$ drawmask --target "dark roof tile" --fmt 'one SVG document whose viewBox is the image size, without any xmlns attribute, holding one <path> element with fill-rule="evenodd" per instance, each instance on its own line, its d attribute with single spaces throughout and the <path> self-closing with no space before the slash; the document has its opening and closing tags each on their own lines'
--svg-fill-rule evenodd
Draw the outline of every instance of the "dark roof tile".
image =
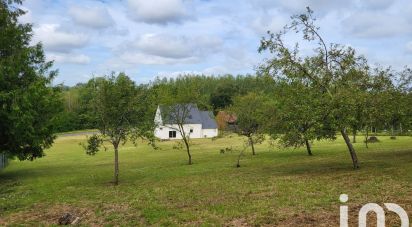
<svg viewBox="0 0 412 227">
<path fill-rule="evenodd" d="M 175 104 L 177 105 L 166 107 L 168 106 L 159 106 L 160 110 L 162 114 L 162 118 L 165 124 L 176 124 L 176 122 L 170 115 L 168 116 L 164 116 L 164 114 L 174 109 L 178 110 L 179 111 L 183 109 L 182 107 L 186 107 L 189 112 L 189 113 L 184 122 L 186 124 L 202 124 L 202 128 L 205 129 L 213 129 L 217 128 L 217 124 L 214 118 L 214 116 L 212 112 L 208 111 L 199 111 L 199 110 L 196 104 Z"/>
</svg>

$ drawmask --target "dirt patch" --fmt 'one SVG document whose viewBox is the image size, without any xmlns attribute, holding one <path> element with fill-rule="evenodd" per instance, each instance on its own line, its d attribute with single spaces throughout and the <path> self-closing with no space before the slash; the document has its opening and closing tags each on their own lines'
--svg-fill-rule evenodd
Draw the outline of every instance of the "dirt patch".
<svg viewBox="0 0 412 227">
<path fill-rule="evenodd" d="M 295 214 L 280 221 L 276 226 L 286 227 L 287 226 L 305 226 L 322 227 L 339 226 L 339 216 L 335 215 L 326 212 L 308 213 L 304 213 L 306 212 L 299 214 Z"/>
<path fill-rule="evenodd" d="M 236 218 L 238 219 L 234 219 L 230 221 L 230 222 L 225 225 L 227 227 L 246 227 L 251 226 L 247 223 L 246 219 L 242 218 Z"/>
<path fill-rule="evenodd" d="M 65 204 L 60 204 L 58 205 L 47 206 L 45 205 L 37 205 L 30 209 L 11 214 L 8 216 L 0 219 L 0 225 L 31 225 L 35 224 L 46 225 L 58 224 L 58 221 L 61 216 L 66 213 L 69 213 L 81 219 L 81 223 L 87 222 L 87 220 L 95 220 L 95 217 L 93 209 L 82 207 L 73 206 Z"/>
<path fill-rule="evenodd" d="M 226 223 L 225 226 L 229 227 L 264 226 L 272 226 L 287 227 L 291 226 L 318 227 L 323 227 L 340 226 L 340 219 L 339 206 L 335 206 L 330 209 L 322 209 L 314 210 L 311 212 L 303 210 L 298 211 L 297 209 L 291 208 L 287 208 L 270 211 L 266 213 L 262 213 L 258 215 L 251 215 L 246 217 L 233 219 Z M 349 207 L 349 227 L 357 227 L 358 223 L 359 211 L 364 204 L 347 204 Z M 386 226 L 401 226 L 400 218 L 395 213 L 390 212 L 384 207 Z M 405 198 L 404 200 L 395 202 L 405 209 L 405 210 L 410 216 L 412 213 L 412 204 L 410 198 Z M 376 226 L 377 222 L 376 214 L 372 212 L 367 217 L 367 226 Z M 383 207 L 385 206 L 383 204 L 377 203 Z M 389 197 L 387 201 L 394 201 L 390 199 Z"/>
<path fill-rule="evenodd" d="M 30 209 L 11 214 L 4 217 L 0 217 L 0 226 L 15 225 L 27 225 L 32 226 L 47 225 L 45 226 L 53 225 L 57 225 L 60 217 L 66 213 L 69 213 L 74 216 L 80 218 L 79 224 L 89 226 L 102 226 L 106 224 L 121 225 L 123 223 L 130 223 L 132 219 L 134 223 L 144 225 L 144 220 L 135 212 L 131 211 L 128 205 L 122 204 L 103 204 L 94 207 L 80 206 L 75 206 L 66 204 L 47 205 L 44 204 L 40 205 L 36 205 Z"/>
</svg>

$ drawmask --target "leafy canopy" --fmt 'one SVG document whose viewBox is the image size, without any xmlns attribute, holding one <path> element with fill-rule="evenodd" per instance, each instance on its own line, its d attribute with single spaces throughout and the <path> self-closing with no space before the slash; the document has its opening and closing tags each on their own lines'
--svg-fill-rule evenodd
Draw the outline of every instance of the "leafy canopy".
<svg viewBox="0 0 412 227">
<path fill-rule="evenodd" d="M 52 62 L 47 62 L 41 44 L 30 45 L 32 34 L 32 26 L 29 24 L 19 24 L 18 17 L 22 15 L 26 12 L 18 8 L 22 1 L 0 0 L 0 115 L 0 152 L 4 152 L 9 156 L 18 158 L 21 160 L 32 160 L 36 158 L 44 156 L 44 150 L 52 145 L 54 139 L 53 130 L 55 117 L 62 109 L 60 90 L 51 86 L 52 79 L 57 75 L 57 71 L 51 71 Z"/>
<path fill-rule="evenodd" d="M 105 140 L 109 142 L 116 148 L 122 143 L 126 143 L 129 139 L 135 142 L 139 138 L 149 139 L 149 143 L 154 144 L 154 138 L 152 133 L 153 129 L 153 120 L 148 117 L 152 113 L 147 107 L 145 90 L 136 88 L 135 84 L 125 73 L 121 73 L 116 76 L 113 74 L 105 78 L 99 78 L 95 79 L 94 83 L 93 99 L 91 109 L 93 109 L 94 117 L 97 120 L 96 125 L 101 135 L 95 135 L 89 138 L 88 143 L 85 147 L 87 154 L 92 155 L 96 154 Z"/>
</svg>

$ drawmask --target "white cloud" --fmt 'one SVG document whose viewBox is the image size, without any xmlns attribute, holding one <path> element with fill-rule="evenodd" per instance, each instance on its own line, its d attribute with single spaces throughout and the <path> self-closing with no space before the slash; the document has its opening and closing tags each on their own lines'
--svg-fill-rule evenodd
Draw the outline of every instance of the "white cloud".
<svg viewBox="0 0 412 227">
<path fill-rule="evenodd" d="M 213 67 L 209 67 L 203 70 L 202 74 L 209 75 L 223 75 L 233 73 L 233 71 L 232 71 L 227 68 L 223 66 L 211 66 Z"/>
<path fill-rule="evenodd" d="M 380 12 L 378 17 L 375 12 L 367 11 L 362 11 L 360 12 L 355 12 L 343 22 L 346 27 L 348 32 L 358 37 L 365 38 L 371 38 L 388 37 L 411 33 L 412 31 L 412 24 L 406 18 L 394 15 L 384 12 Z"/>
<path fill-rule="evenodd" d="M 393 1 L 385 0 L 364 0 L 360 2 L 364 6 L 362 7 L 367 8 L 375 10 L 382 9 L 386 9 L 390 7 L 394 2 Z"/>
<path fill-rule="evenodd" d="M 270 13 L 262 13 L 262 15 L 257 16 L 251 23 L 251 27 L 260 35 L 265 35 L 267 31 L 276 32 L 281 30 L 289 21 L 285 19 L 285 17 L 280 16 L 280 15 L 276 10 L 275 12 L 268 14 Z"/>
<path fill-rule="evenodd" d="M 90 57 L 86 56 L 88 55 L 81 54 L 77 54 L 59 53 L 50 53 L 46 54 L 48 62 L 49 61 L 54 61 L 57 63 L 63 63 L 82 64 L 86 64 L 90 63 Z"/>
<path fill-rule="evenodd" d="M 159 56 L 147 54 L 135 52 L 125 52 L 120 54 L 119 59 L 121 62 L 126 64 L 133 65 L 160 65 L 185 64 L 194 63 L 198 62 L 198 58 L 194 57 L 178 58 L 179 59 Z M 117 59 L 113 62 L 116 66 L 117 65 L 121 66 L 123 64 L 118 64 Z"/>
<path fill-rule="evenodd" d="M 29 13 L 20 20 L 34 24 L 34 41 L 41 41 L 44 45 L 48 58 L 56 61 L 61 73 L 57 80 L 68 81 L 72 84 L 82 79 L 80 75 L 95 72 L 108 72 L 115 70 L 131 72 L 131 76 L 143 81 L 161 72 L 176 74 L 195 71 L 208 74 L 241 73 L 253 73 L 255 65 L 259 64 L 264 57 L 270 57 L 270 53 L 258 54 L 257 50 L 261 36 L 268 30 L 275 32 L 290 22 L 290 16 L 297 13 L 303 13 L 308 4 L 313 10 L 322 34 L 327 41 L 352 45 L 366 55 L 371 63 L 378 62 L 383 65 L 411 63 L 412 53 L 412 27 L 411 0 L 350 0 L 346 1 L 336 0 L 291 0 L 285 1 L 261 0 L 239 1 L 235 3 L 228 1 L 194 0 L 125 0 L 121 1 L 93 0 L 77 1 L 63 0 L 59 1 L 49 0 L 25 0 L 23 5 Z M 301 34 L 292 33 L 285 37 L 285 42 L 288 46 L 300 41 L 303 55 L 314 48 L 302 41 Z"/>
<path fill-rule="evenodd" d="M 144 35 L 133 41 L 124 43 L 121 47 L 116 50 L 117 54 L 121 61 L 127 64 L 165 65 L 166 64 L 187 64 L 199 62 L 202 58 L 211 54 L 218 50 L 221 46 L 223 42 L 220 38 L 207 36 L 196 36 L 192 37 L 164 34 L 156 34 L 150 33 Z"/>
<path fill-rule="evenodd" d="M 352 7 L 355 0 L 348 0 L 344 1 L 340 0 L 312 0 L 306 5 L 308 6 L 315 10 L 325 11 L 325 12 L 333 10 L 340 10 L 344 8 Z M 295 0 L 296 3 L 297 0 Z M 297 1 L 300 2 L 302 1 Z"/>
<path fill-rule="evenodd" d="M 134 46 L 146 54 L 170 58 L 185 58 L 193 56 L 198 56 L 207 54 L 215 50 L 222 45 L 222 40 L 216 37 L 206 36 L 200 36 L 190 37 L 181 35 L 181 36 L 165 34 L 145 34 L 137 40 Z"/>
<path fill-rule="evenodd" d="M 77 24 L 84 26 L 98 29 L 105 28 L 112 26 L 114 22 L 111 16 L 108 11 L 105 7 L 98 5 L 94 5 L 96 6 L 86 7 L 74 6 L 70 7 L 69 12 L 69 14 Z"/>
<path fill-rule="evenodd" d="M 188 17 L 188 13 L 185 5 L 183 0 L 158 0 L 154 1 L 146 0 L 128 0 L 128 4 L 131 17 L 136 21 L 140 21 L 151 24 L 160 24 L 177 23 Z"/>
<path fill-rule="evenodd" d="M 277 1 L 269 0 L 255 0 L 251 3 L 256 7 L 261 8 L 265 10 L 269 10 L 275 8 L 281 9 L 290 13 L 301 13 L 305 12 L 307 6 L 308 6 L 317 13 L 321 12 L 325 13 L 331 10 L 339 10 L 347 7 L 353 4 L 354 0 L 348 0 L 344 1 L 340 0 L 304 0 L 306 1 L 298 0 Z"/>
<path fill-rule="evenodd" d="M 89 39 L 87 35 L 80 33 L 73 33 L 59 30 L 60 25 L 56 24 L 42 24 L 38 27 L 34 28 L 34 40 L 37 44 L 37 42 L 42 42 L 46 50 L 62 52 L 69 52 L 73 49 L 84 47 L 88 42 Z"/>
<path fill-rule="evenodd" d="M 189 57 L 193 54 L 191 49 L 189 45 L 186 45 L 190 42 L 186 37 L 182 36 L 168 36 L 160 34 L 146 34 L 141 37 L 135 44 L 136 47 L 142 51 L 148 54 L 158 56 L 170 58 L 185 58 Z"/>
<path fill-rule="evenodd" d="M 411 41 L 406 44 L 406 48 L 408 52 L 412 53 L 412 41 Z"/>
</svg>

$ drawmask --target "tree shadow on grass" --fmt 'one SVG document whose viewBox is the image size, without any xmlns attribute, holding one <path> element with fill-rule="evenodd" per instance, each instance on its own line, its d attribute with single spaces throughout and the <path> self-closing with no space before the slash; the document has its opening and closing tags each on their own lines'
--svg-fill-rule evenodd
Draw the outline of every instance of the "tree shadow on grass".
<svg viewBox="0 0 412 227">
<path fill-rule="evenodd" d="M 383 160 L 394 159 L 398 160 L 399 159 L 405 162 L 411 162 L 412 160 L 412 150 L 410 149 L 404 149 L 406 150 L 387 151 L 388 150 L 384 151 L 380 152 L 381 151 L 371 153 L 370 156 L 372 156 L 372 158 L 380 159 Z"/>
<path fill-rule="evenodd" d="M 360 169 L 353 169 L 351 161 L 348 153 L 347 159 L 339 159 L 338 156 L 336 160 L 328 159 L 326 155 L 303 158 L 298 161 L 294 160 L 286 163 L 279 163 L 274 166 L 268 166 L 262 167 L 263 171 L 271 172 L 272 174 L 285 176 L 302 175 L 315 175 L 322 176 L 338 174 L 344 174 L 348 173 L 350 174 L 358 172 L 382 171 L 386 169 L 409 167 L 412 161 L 412 150 L 401 150 L 403 151 L 383 152 L 375 152 L 367 154 L 362 154 L 360 157 L 360 162 L 361 166 Z M 299 156 L 303 156 L 300 153 Z M 283 156 L 284 158 L 288 156 Z"/>
<path fill-rule="evenodd" d="M 57 164 L 36 166 L 38 165 L 27 165 L 23 167 L 6 169 L 0 173 L 0 182 L 11 181 L 24 181 L 31 178 L 43 178 L 48 180 L 59 179 L 67 179 L 72 181 L 73 177 L 77 177 L 81 180 L 87 182 L 87 180 L 92 174 L 97 173 L 101 170 L 108 172 L 112 170 L 111 165 L 107 164 L 107 169 L 104 165 L 104 169 L 101 165 L 96 165 L 96 167 L 100 167 L 99 170 L 91 171 L 91 165 L 77 165 L 74 163 L 72 164 L 58 165 Z"/>
</svg>

